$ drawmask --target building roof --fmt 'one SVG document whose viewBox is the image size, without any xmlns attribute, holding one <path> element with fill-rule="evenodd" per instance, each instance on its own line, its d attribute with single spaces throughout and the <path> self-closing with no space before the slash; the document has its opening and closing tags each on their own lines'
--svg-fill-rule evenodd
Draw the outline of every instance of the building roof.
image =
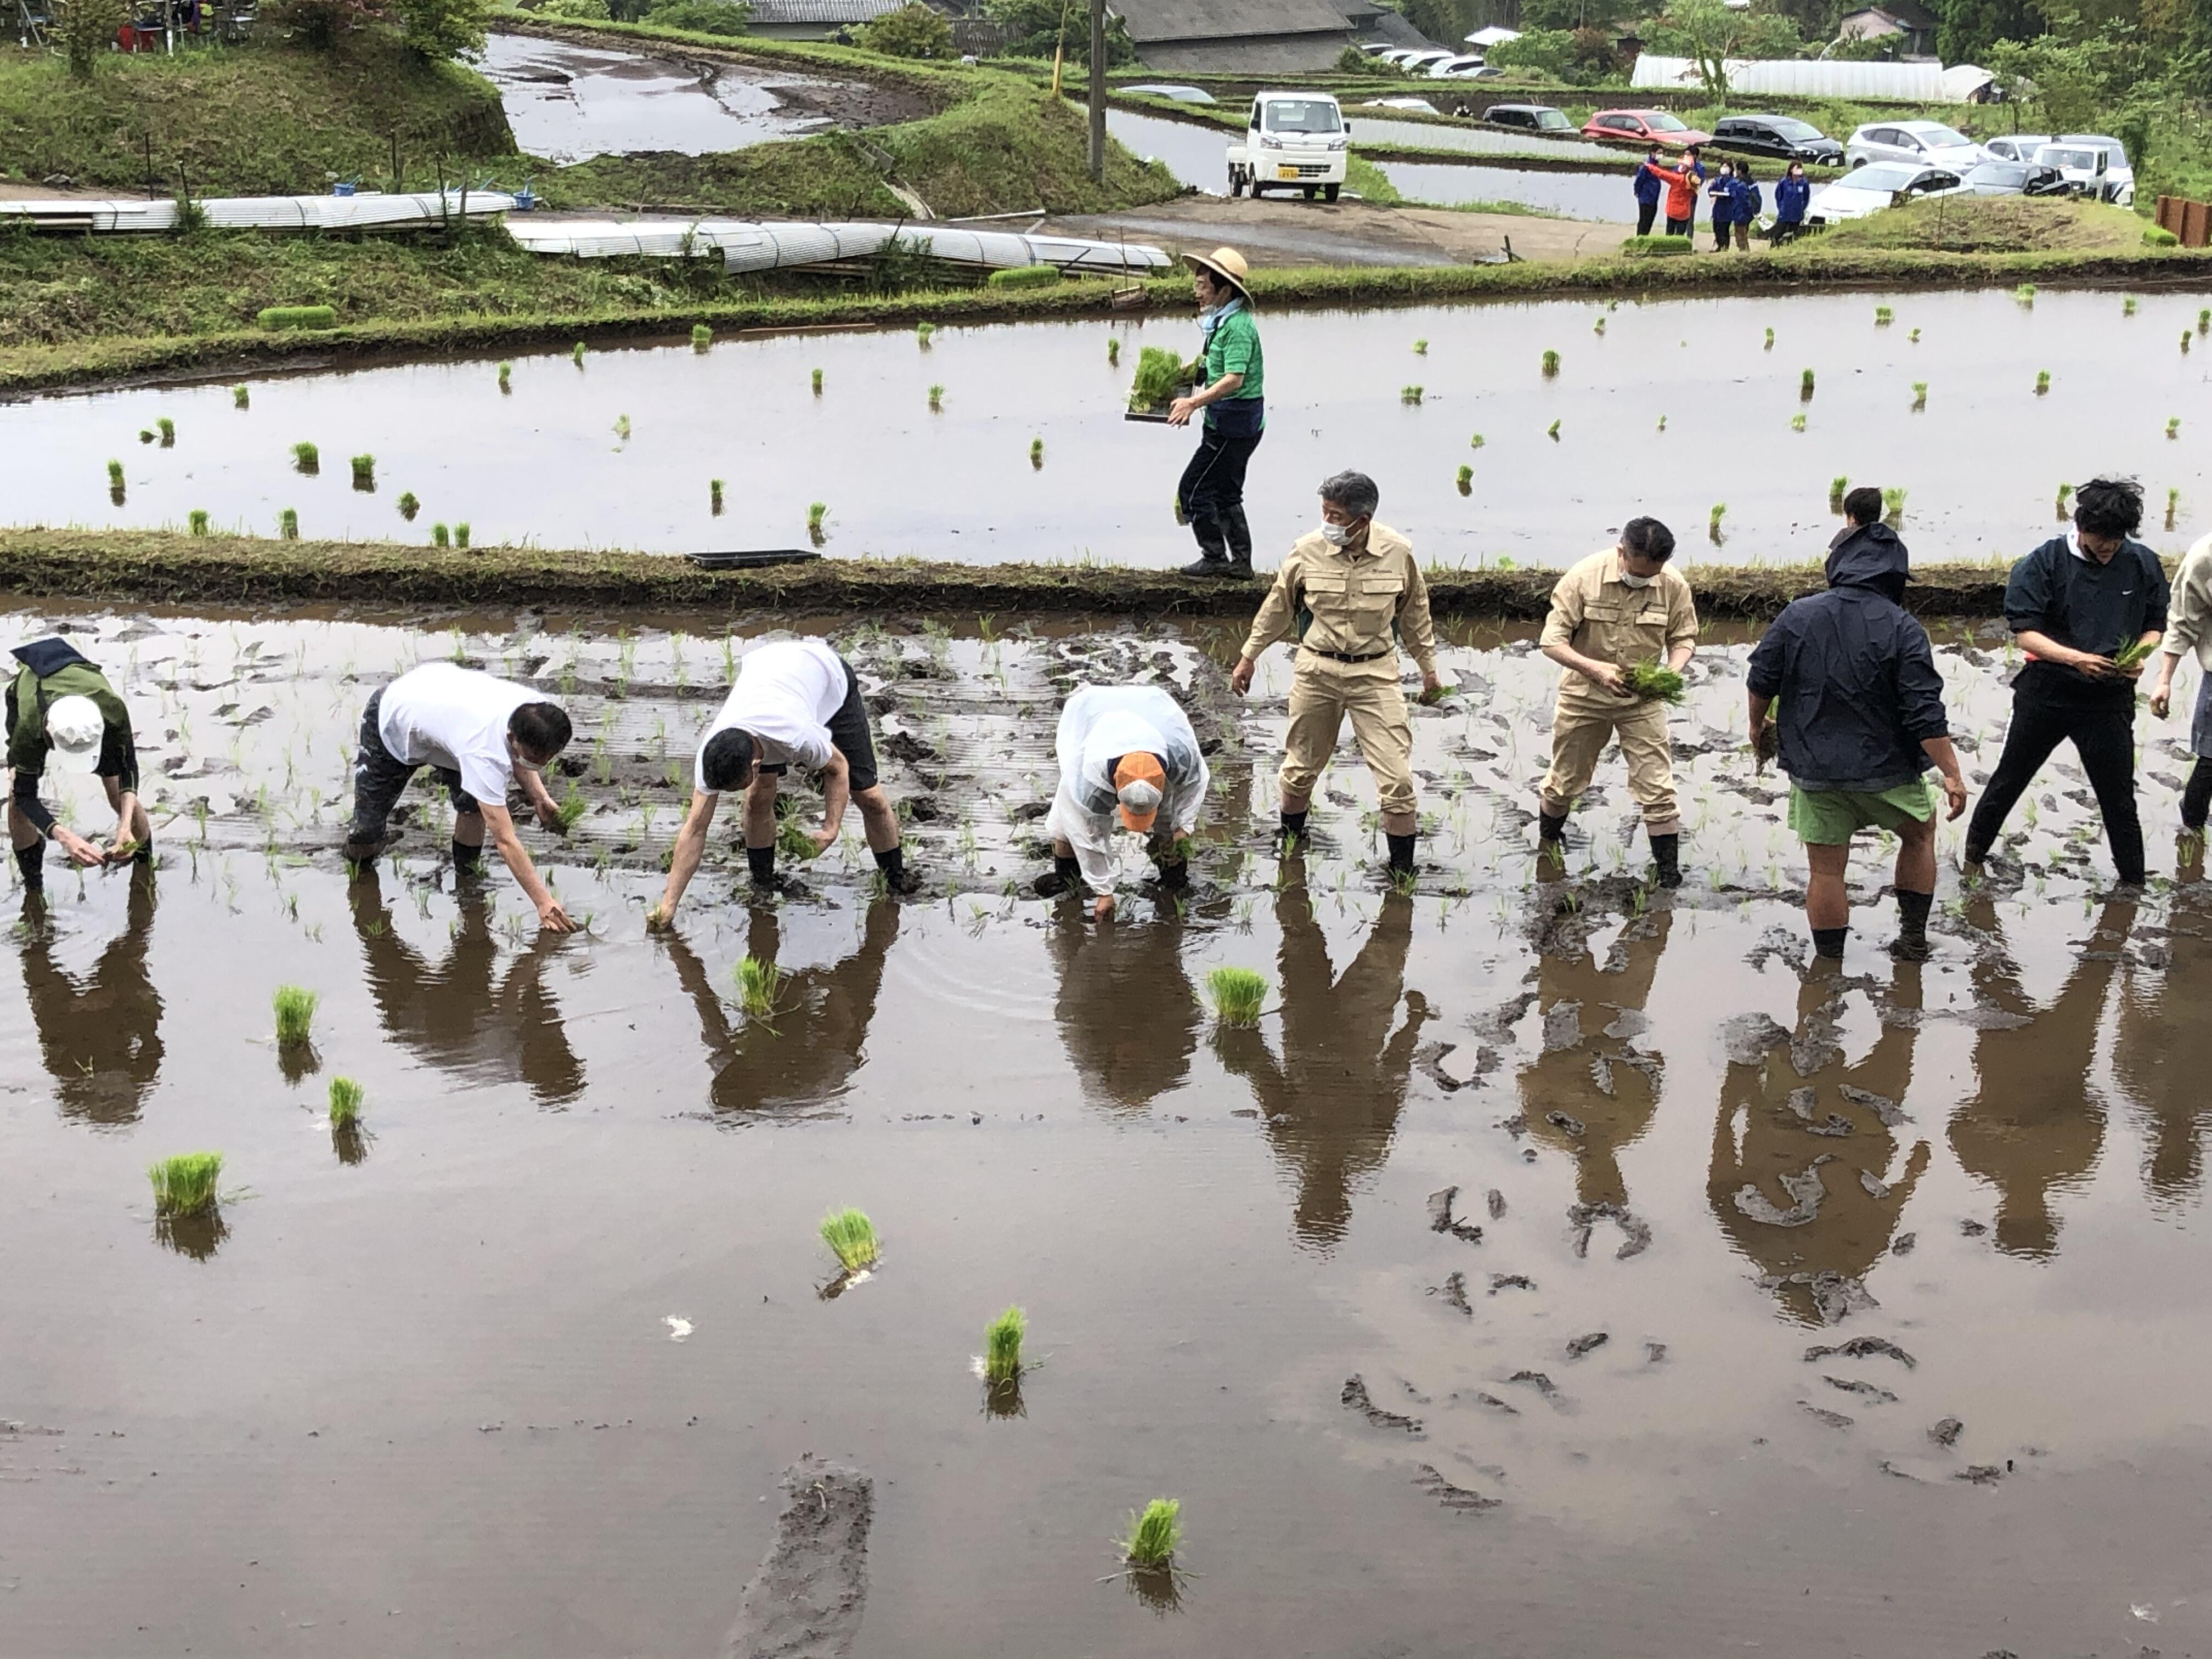
<svg viewBox="0 0 2212 1659">
<path fill-rule="evenodd" d="M 1940 21 L 1929 9 L 1914 0 L 1878 0 L 1878 3 L 1854 9 L 1848 15 L 1881 15 L 1893 21 L 1903 31 L 1923 32 L 1936 29 Z"/>
<path fill-rule="evenodd" d="M 1136 47 L 1139 62 L 1158 73 L 1176 75 L 1220 75 L 1261 78 L 1333 70 L 1348 40 L 1342 33 L 1334 35 L 1317 33 L 1254 37 L 1231 40 L 1140 44 Z"/>
<path fill-rule="evenodd" d="M 836 25 L 861 24 L 901 9 L 906 0 L 751 0 L 748 21 L 752 23 L 770 26 L 810 24 Z"/>
<path fill-rule="evenodd" d="M 1148 43 L 1231 41 L 1256 38 L 1328 34 L 1339 38 L 1340 48 L 1350 28 L 1345 12 L 1329 0 L 1109 0 L 1109 9 L 1121 20 L 1132 42 L 1141 47 Z M 1140 52 L 1142 60 L 1152 65 L 1153 59 Z"/>
</svg>

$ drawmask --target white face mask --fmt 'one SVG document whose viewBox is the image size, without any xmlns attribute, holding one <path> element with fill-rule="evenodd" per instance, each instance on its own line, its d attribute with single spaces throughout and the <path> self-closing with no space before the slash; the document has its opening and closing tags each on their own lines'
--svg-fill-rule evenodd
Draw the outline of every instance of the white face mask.
<svg viewBox="0 0 2212 1659">
<path fill-rule="evenodd" d="M 1353 535 L 1352 527 L 1324 521 L 1320 527 L 1320 532 L 1327 542 L 1339 547 L 1346 545 Z"/>
<path fill-rule="evenodd" d="M 1620 580 L 1625 585 L 1638 589 L 1648 587 L 1656 578 L 1650 576 L 1640 575 L 1624 570 L 1620 575 Z"/>
</svg>

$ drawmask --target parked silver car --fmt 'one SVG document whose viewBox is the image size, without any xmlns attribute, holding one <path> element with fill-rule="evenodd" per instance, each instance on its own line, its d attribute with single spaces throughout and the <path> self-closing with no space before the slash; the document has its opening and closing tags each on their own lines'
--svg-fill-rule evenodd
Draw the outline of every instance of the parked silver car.
<svg viewBox="0 0 2212 1659">
<path fill-rule="evenodd" d="M 1845 146 L 1845 161 L 1853 168 L 1871 162 L 1893 162 L 1942 167 L 1961 173 L 1989 158 L 1984 148 L 1944 124 L 1928 119 L 1869 124 L 1855 130 Z"/>
<path fill-rule="evenodd" d="M 2002 136 L 1981 140 L 1983 147 L 1992 156 L 2001 161 L 2032 164 L 2039 149 L 2045 144 L 2057 142 L 2055 135 L 2023 133 Z"/>
</svg>

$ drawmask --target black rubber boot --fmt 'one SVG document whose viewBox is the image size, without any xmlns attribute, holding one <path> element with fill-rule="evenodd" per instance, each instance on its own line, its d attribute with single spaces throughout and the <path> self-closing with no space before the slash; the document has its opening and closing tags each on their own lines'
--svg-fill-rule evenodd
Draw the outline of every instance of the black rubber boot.
<svg viewBox="0 0 2212 1659">
<path fill-rule="evenodd" d="M 775 868 L 775 847 L 772 844 L 763 848 L 746 847 L 745 853 L 752 884 L 758 889 L 773 890 L 778 884 Z"/>
<path fill-rule="evenodd" d="M 26 895 L 42 894 L 44 890 L 44 864 L 46 850 L 45 842 L 41 840 L 27 848 L 15 850 L 15 855 Z"/>
<path fill-rule="evenodd" d="M 2212 757 L 2199 757 L 2185 785 L 2180 805 L 2180 815 L 2185 830 L 2201 836 L 2205 832 L 2209 816 L 2212 816 Z"/>
<path fill-rule="evenodd" d="M 1040 897 L 1055 898 L 1074 888 L 1080 881 L 1079 862 L 1073 855 L 1061 856 L 1055 854 L 1053 871 L 1036 878 L 1031 889 Z"/>
<path fill-rule="evenodd" d="M 920 878 L 917 873 L 908 870 L 904 864 L 902 846 L 895 846 L 890 849 L 874 854 L 875 861 L 890 892 L 898 895 L 909 895 L 919 889 Z"/>
<path fill-rule="evenodd" d="M 1192 577 L 1220 577 L 1232 574 L 1230 561 L 1225 557 L 1207 554 L 1180 568 L 1179 574 Z M 1251 572 L 1248 564 L 1243 573 L 1249 576 Z"/>
<path fill-rule="evenodd" d="M 1554 817 L 1540 808 L 1539 827 L 1538 868 L 1540 878 L 1547 872 L 1555 875 L 1564 873 L 1565 867 L 1565 831 L 1567 821 L 1565 814 Z"/>
<path fill-rule="evenodd" d="M 1389 872 L 1395 878 L 1413 878 L 1415 870 L 1414 862 L 1415 837 L 1413 834 L 1398 835 L 1386 832 Z"/>
<path fill-rule="evenodd" d="M 1932 951 L 1925 932 L 1934 895 L 1899 890 L 1896 894 L 1899 919 L 1899 933 L 1889 946 L 1892 954 L 1901 961 L 1927 961 Z"/>
<path fill-rule="evenodd" d="M 1847 927 L 1839 928 L 1811 930 L 1816 954 L 1820 957 L 1839 961 L 1843 958 L 1849 930 Z"/>
<path fill-rule="evenodd" d="M 1160 860 L 1158 864 L 1159 886 L 1164 890 L 1179 891 L 1188 889 L 1189 881 L 1188 859 L 1176 858 Z"/>
<path fill-rule="evenodd" d="M 1676 832 L 1662 835 L 1654 834 L 1650 838 L 1656 866 L 1656 879 L 1658 886 L 1664 889 L 1679 889 L 1682 881 L 1679 861 L 1680 835 Z"/>
<path fill-rule="evenodd" d="M 483 867 L 483 848 L 480 846 L 470 846 L 454 839 L 451 844 L 451 854 L 457 874 L 473 877 L 482 873 Z"/>
<path fill-rule="evenodd" d="M 1303 847 L 1308 837 L 1308 823 L 1310 809 L 1292 812 L 1286 810 L 1281 812 L 1278 836 L 1286 854 L 1294 853 Z"/>
</svg>

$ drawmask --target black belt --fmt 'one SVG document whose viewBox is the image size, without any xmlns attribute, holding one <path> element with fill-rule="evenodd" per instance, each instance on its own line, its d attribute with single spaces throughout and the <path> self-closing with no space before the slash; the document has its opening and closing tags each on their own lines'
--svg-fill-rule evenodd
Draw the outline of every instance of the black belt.
<svg viewBox="0 0 2212 1659">
<path fill-rule="evenodd" d="M 1302 649 L 1330 659 L 1348 664 L 1358 664 L 1378 659 L 1391 653 L 1391 647 L 1364 654 L 1353 654 L 1326 650 L 1311 645 L 1304 645 Z"/>
</svg>

